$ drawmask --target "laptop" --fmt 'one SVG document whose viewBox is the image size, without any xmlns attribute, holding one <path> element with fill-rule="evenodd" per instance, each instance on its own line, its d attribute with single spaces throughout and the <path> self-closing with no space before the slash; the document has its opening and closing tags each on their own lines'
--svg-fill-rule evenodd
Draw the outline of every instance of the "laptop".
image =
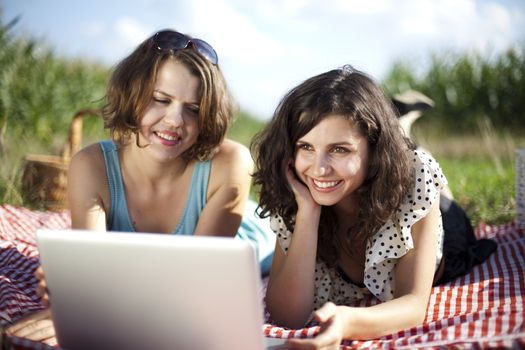
<svg viewBox="0 0 525 350">
<path fill-rule="evenodd" d="M 50 293 L 51 311 L 59 347 L 69 350 L 100 349 L 147 349 L 216 350 L 277 349 L 285 340 L 265 338 L 262 331 L 263 315 L 260 274 L 253 247 L 247 242 L 230 238 L 135 233 L 97 232 L 77 230 L 37 230 L 37 241 L 41 261 Z"/>
</svg>

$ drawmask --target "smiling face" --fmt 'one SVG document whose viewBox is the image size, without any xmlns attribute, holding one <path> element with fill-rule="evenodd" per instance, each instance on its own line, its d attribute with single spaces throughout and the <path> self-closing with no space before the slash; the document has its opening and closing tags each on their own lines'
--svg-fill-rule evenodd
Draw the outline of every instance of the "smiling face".
<svg viewBox="0 0 525 350">
<path fill-rule="evenodd" d="M 296 142 L 295 168 L 297 176 L 307 185 L 313 198 L 318 204 L 326 206 L 351 204 L 354 193 L 364 181 L 367 173 L 369 150 L 367 140 L 350 121 L 342 116 L 335 114 L 326 117 Z"/>
<path fill-rule="evenodd" d="M 173 59 L 167 59 L 160 66 L 158 72 L 151 101 L 146 109 L 140 124 L 139 145 L 147 145 L 146 150 L 156 158 L 160 160 L 171 159 L 178 157 L 195 144 L 199 133 L 198 119 L 199 115 L 199 79 L 191 73 L 185 65 Z"/>
</svg>

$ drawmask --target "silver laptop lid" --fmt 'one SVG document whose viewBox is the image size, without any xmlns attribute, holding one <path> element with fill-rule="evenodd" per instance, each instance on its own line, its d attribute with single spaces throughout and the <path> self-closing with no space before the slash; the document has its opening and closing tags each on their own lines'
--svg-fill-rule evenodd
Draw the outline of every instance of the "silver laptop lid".
<svg viewBox="0 0 525 350">
<path fill-rule="evenodd" d="M 231 238 L 129 233 L 100 233 L 72 230 L 38 230 L 37 235 L 38 246 L 50 294 L 51 309 L 59 343 L 64 349 L 225 349 L 264 349 L 264 340 L 261 327 L 263 320 L 260 278 L 254 250 L 247 242 Z"/>
</svg>

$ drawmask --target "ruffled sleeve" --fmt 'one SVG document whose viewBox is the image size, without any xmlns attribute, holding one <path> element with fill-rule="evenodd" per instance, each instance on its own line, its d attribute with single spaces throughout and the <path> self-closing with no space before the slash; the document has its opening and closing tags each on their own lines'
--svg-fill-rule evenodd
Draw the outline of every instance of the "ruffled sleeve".
<svg viewBox="0 0 525 350">
<path fill-rule="evenodd" d="M 415 150 L 412 155 L 414 182 L 413 192 L 409 193 L 395 215 L 384 224 L 367 246 L 364 279 L 365 286 L 380 300 L 385 301 L 393 298 L 395 287 L 393 271 L 398 259 L 405 255 L 408 251 L 414 247 L 412 238 L 411 229 L 414 224 L 427 215 L 442 188 L 447 185 L 447 181 L 438 163 L 429 155 L 423 151 Z M 440 226 L 440 237 L 442 237 L 442 226 Z"/>
<path fill-rule="evenodd" d="M 270 218 L 270 226 L 272 230 L 276 233 L 279 244 L 282 249 L 284 253 L 286 253 L 290 244 L 291 238 L 292 233 L 287 229 L 282 218 L 278 215 L 272 215 Z"/>
</svg>

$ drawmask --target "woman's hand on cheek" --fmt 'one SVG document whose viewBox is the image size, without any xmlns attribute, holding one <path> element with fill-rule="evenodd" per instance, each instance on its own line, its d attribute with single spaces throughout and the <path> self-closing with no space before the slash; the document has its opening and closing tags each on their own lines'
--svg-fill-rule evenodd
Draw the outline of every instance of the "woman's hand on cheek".
<svg viewBox="0 0 525 350">
<path fill-rule="evenodd" d="M 310 207 L 313 208 L 320 207 L 314 200 L 307 186 L 300 181 L 297 176 L 294 169 L 292 161 L 287 169 L 286 176 L 287 180 L 295 196 L 296 201 L 299 208 L 306 208 Z"/>
<path fill-rule="evenodd" d="M 320 331 L 315 338 L 307 339 L 292 339 L 288 340 L 285 346 L 286 349 L 309 349 L 338 350 L 343 339 L 344 322 L 343 318 L 336 305 L 330 302 L 328 302 L 315 312 L 315 317 L 320 325 Z"/>
</svg>

